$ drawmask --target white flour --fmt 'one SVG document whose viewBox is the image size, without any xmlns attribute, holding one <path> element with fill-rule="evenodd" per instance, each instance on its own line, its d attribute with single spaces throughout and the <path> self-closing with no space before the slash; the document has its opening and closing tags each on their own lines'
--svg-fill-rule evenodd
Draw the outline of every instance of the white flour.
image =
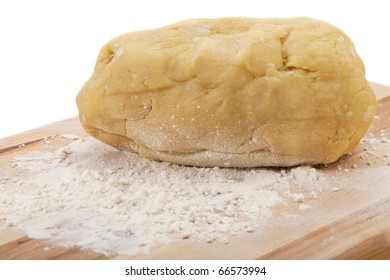
<svg viewBox="0 0 390 280">
<path fill-rule="evenodd" d="M 146 253 L 153 246 L 186 238 L 196 242 L 228 242 L 233 235 L 260 230 L 272 216 L 271 207 L 278 204 L 297 203 L 296 211 L 306 211 L 312 207 L 305 202 L 318 198 L 321 189 L 318 184 L 324 176 L 311 167 L 301 167 L 284 170 L 277 169 L 231 169 L 187 167 L 146 160 L 133 153 L 117 150 L 92 138 L 80 139 L 73 135 L 66 135 L 62 138 L 73 139 L 72 143 L 54 152 L 35 151 L 13 160 L 13 167 L 21 169 L 20 175 L 11 179 L 5 175 L 0 183 L 0 217 L 6 225 L 21 229 L 33 238 L 45 239 L 66 246 L 77 246 L 106 254 L 118 254 L 133 255 L 141 252 Z"/>
</svg>

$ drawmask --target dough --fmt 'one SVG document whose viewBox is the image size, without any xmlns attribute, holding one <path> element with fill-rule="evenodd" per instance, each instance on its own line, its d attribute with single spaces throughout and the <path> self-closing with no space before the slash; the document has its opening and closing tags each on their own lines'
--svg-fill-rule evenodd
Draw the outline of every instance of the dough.
<svg viewBox="0 0 390 280">
<path fill-rule="evenodd" d="M 109 41 L 101 50 L 92 76 L 77 95 L 77 102 L 81 123 L 87 132 L 102 141 L 117 147 L 134 151 L 146 158 L 187 165 L 244 167 L 267 166 L 292 166 L 296 165 L 330 163 L 354 149 L 370 125 L 375 113 L 376 98 L 365 77 L 364 65 L 356 53 L 353 43 L 343 32 L 327 23 L 309 18 L 265 19 L 247 18 L 221 18 L 217 19 L 190 19 L 161 28 L 124 34 Z"/>
</svg>

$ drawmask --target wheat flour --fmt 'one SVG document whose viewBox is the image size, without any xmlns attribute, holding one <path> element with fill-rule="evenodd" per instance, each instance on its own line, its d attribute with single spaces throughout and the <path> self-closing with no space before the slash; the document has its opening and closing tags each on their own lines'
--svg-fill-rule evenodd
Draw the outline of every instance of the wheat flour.
<svg viewBox="0 0 390 280">
<path fill-rule="evenodd" d="M 322 173 L 311 167 L 300 167 L 289 169 L 241 169 L 185 167 L 162 162 L 155 162 L 141 158 L 136 154 L 115 149 L 92 138 L 82 138 L 75 135 L 63 135 L 71 143 L 53 152 L 35 151 L 14 159 L 12 165 L 21 170 L 22 174 L 12 179 L 6 176 L 0 183 L 0 217 L 6 225 L 18 228 L 26 232 L 32 238 L 44 239 L 66 246 L 77 246 L 109 255 L 114 254 L 133 255 L 139 253 L 146 253 L 153 246 L 186 238 L 196 242 L 227 242 L 234 235 L 261 230 L 261 226 L 266 224 L 272 216 L 272 206 L 289 202 L 297 204 L 297 212 L 310 210 L 310 200 L 317 199 L 321 190 L 319 182 L 323 179 Z"/>
</svg>

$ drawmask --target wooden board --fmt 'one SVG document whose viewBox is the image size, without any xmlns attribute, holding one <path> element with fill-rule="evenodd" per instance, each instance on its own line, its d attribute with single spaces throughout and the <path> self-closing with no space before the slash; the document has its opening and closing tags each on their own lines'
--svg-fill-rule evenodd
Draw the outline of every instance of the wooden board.
<svg viewBox="0 0 390 280">
<path fill-rule="evenodd" d="M 274 208 L 274 217 L 263 231 L 235 237 L 227 244 L 215 243 L 202 244 L 184 240 L 166 245 L 161 245 L 151 250 L 149 254 L 129 257 L 121 255 L 109 257 L 90 251 L 81 250 L 77 248 L 61 247 L 43 240 L 30 239 L 23 232 L 10 228 L 0 228 L 0 259 L 166 259 L 390 259 L 390 157 L 390 143 L 384 141 L 375 146 L 371 154 L 370 162 L 361 159 L 361 155 L 366 152 L 361 144 L 351 155 L 345 156 L 337 163 L 324 167 L 318 167 L 324 173 L 344 182 L 348 182 L 340 191 L 324 193 L 318 201 L 315 209 L 298 214 L 299 218 L 291 222 L 287 214 L 294 214 L 293 210 Z M 16 156 L 39 148 L 43 138 L 52 136 L 53 149 L 66 144 L 66 140 L 55 136 L 66 133 L 85 135 L 76 117 L 22 133 L 0 140 L 0 169 L 10 170 L 9 161 Z M 390 139 L 390 87 L 372 83 L 373 88 L 377 95 L 378 101 L 377 117 L 370 129 L 370 133 L 377 137 L 383 136 Z"/>
</svg>

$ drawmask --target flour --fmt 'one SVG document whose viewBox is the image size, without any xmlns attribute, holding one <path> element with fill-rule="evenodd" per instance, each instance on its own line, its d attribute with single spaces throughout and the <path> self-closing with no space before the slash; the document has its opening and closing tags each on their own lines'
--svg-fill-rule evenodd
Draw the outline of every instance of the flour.
<svg viewBox="0 0 390 280">
<path fill-rule="evenodd" d="M 20 170 L 21 175 L 10 180 L 11 175 L 4 176 L 0 184 L 0 217 L 6 225 L 18 228 L 26 232 L 32 238 L 45 239 L 64 246 L 76 246 L 109 255 L 114 254 L 133 255 L 139 253 L 146 253 L 155 245 L 186 239 L 196 242 L 229 242 L 232 236 L 261 230 L 272 218 L 272 206 L 290 203 L 297 204 L 297 211 L 306 211 L 311 208 L 310 200 L 317 199 L 321 190 L 318 186 L 323 178 L 322 173 L 311 167 L 300 167 L 289 169 L 240 169 L 188 167 L 146 160 L 131 152 L 121 151 L 91 138 L 83 138 L 73 135 L 63 135 L 71 143 L 53 152 L 43 151 L 34 151 L 13 160 L 12 165 Z"/>
</svg>

